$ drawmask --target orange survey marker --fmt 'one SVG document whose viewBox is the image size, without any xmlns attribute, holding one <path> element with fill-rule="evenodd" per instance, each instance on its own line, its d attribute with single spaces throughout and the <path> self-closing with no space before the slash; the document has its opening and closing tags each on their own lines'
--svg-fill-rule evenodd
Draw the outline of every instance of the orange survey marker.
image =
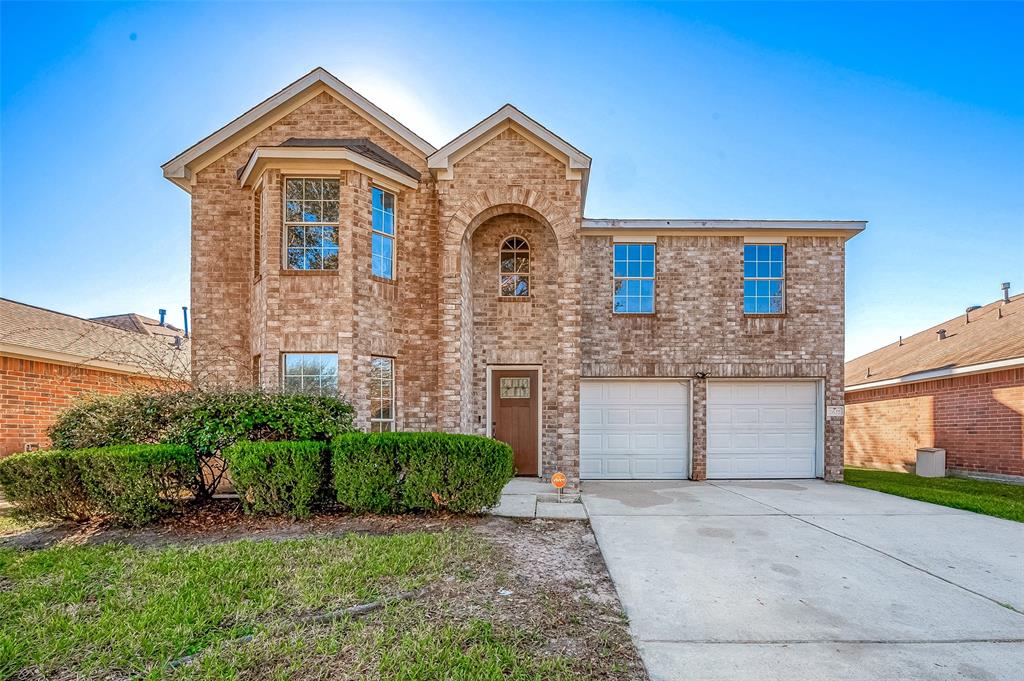
<svg viewBox="0 0 1024 681">
<path fill-rule="evenodd" d="M 551 482 L 554 487 L 560 490 L 566 485 L 566 478 L 565 473 L 557 472 L 552 475 Z"/>
</svg>

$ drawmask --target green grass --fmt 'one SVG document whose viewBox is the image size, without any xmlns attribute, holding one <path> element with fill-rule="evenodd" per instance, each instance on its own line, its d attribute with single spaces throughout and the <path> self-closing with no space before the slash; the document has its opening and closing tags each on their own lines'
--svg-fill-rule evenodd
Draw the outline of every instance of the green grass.
<svg viewBox="0 0 1024 681">
<path fill-rule="evenodd" d="M 844 480 L 846 484 L 866 488 L 904 497 L 1020 522 L 1024 522 L 1024 486 L 988 481 L 958 478 L 925 478 L 907 473 L 853 468 L 845 468 Z"/>
<path fill-rule="evenodd" d="M 142 549 L 119 544 L 92 546 L 60 546 L 38 551 L 0 550 L 0 679 L 23 676 L 102 678 L 140 675 L 144 678 L 288 678 L 495 679 L 573 678 L 562 662 L 531 653 L 544 645 L 534 634 L 515 627 L 498 627 L 479 617 L 425 617 L 426 604 L 416 601 L 397 604 L 363 619 L 287 630 L 286 625 L 301 615 L 338 609 L 429 584 L 444 584 L 466 578 L 467 570 L 485 563 L 489 548 L 464 531 L 373 536 L 354 535 L 287 541 L 239 541 L 207 546 Z M 200 652 L 194 664 L 176 669 L 166 668 L 168 661 Z M 241 644 L 233 639 L 255 633 L 253 640 Z"/>
</svg>

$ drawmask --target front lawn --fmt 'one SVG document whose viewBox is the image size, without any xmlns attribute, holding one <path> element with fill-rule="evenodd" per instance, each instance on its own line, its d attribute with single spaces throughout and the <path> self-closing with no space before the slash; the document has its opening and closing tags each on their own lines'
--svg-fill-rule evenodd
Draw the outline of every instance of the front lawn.
<svg viewBox="0 0 1024 681">
<path fill-rule="evenodd" d="M 78 546 L 65 543 L 39 549 L 0 548 L 0 678 L 291 679 L 465 679 L 644 679 L 618 604 L 587 596 L 606 580 L 603 564 L 593 561 L 594 574 L 567 575 L 567 581 L 532 582 L 541 565 L 523 563 L 523 555 L 507 548 L 534 545 L 545 550 L 572 551 L 586 525 L 537 528 L 492 519 L 474 527 L 379 534 L 348 532 L 299 538 L 160 544 L 164 537 L 153 530 L 121 532 L 113 540 Z M 423 588 L 416 596 L 360 617 L 311 624 L 313 617 Z M 283 527 L 299 532 L 318 525 L 294 523 Z M 185 656 L 193 656 L 186 664 L 171 665 Z"/>
<path fill-rule="evenodd" d="M 1024 523 L 1024 486 L 997 482 L 958 478 L 923 478 L 909 473 L 853 468 L 845 468 L 844 483 L 904 497 L 1007 519 Z"/>
</svg>

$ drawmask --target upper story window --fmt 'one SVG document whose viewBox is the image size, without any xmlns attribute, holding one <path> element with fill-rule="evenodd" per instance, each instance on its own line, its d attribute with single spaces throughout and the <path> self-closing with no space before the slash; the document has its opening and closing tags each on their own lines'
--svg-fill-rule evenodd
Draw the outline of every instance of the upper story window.
<svg viewBox="0 0 1024 681">
<path fill-rule="evenodd" d="M 371 424 L 371 432 L 392 432 L 395 428 L 395 392 L 394 359 L 387 357 L 372 357 L 370 394 Z"/>
<path fill-rule="evenodd" d="M 655 243 L 615 243 L 614 248 L 614 286 L 613 309 L 615 313 L 630 314 L 650 314 L 654 312 L 655 262 Z"/>
<path fill-rule="evenodd" d="M 395 203 L 395 195 L 374 186 L 372 190 L 372 271 L 373 275 L 388 279 L 394 279 Z"/>
<path fill-rule="evenodd" d="M 285 391 L 292 392 L 304 392 L 322 395 L 328 395 L 337 393 L 338 385 L 338 355 L 331 353 L 289 353 L 282 356 L 283 371 L 283 386 Z"/>
<path fill-rule="evenodd" d="M 286 183 L 285 222 L 287 253 L 287 268 L 295 270 L 331 270 L 338 269 L 339 180 L 322 178 L 287 178 Z"/>
<path fill-rule="evenodd" d="M 785 310 L 785 244 L 745 244 L 744 249 L 744 314 L 782 314 Z"/>
<path fill-rule="evenodd" d="M 503 297 L 528 297 L 530 293 L 530 247 L 526 240 L 517 236 L 513 236 L 504 240 L 501 246 L 499 256 L 499 294 Z"/>
</svg>

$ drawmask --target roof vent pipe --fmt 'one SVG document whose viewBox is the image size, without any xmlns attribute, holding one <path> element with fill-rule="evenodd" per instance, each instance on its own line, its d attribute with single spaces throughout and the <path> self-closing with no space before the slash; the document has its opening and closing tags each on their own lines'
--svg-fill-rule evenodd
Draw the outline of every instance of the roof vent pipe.
<svg viewBox="0 0 1024 681">
<path fill-rule="evenodd" d="M 938 336 L 938 340 L 944 340 L 946 337 L 946 330 L 944 329 L 940 329 L 936 332 Z"/>
<path fill-rule="evenodd" d="M 970 319 L 969 316 L 970 312 L 977 310 L 982 307 L 978 305 L 973 305 L 966 308 L 965 313 L 965 323 L 970 323 Z"/>
<path fill-rule="evenodd" d="M 187 339 L 189 335 L 188 310 L 187 306 L 182 306 L 184 321 L 183 327 L 184 325 L 183 336 Z"/>
<path fill-rule="evenodd" d="M 1003 282 L 1001 286 L 1003 293 L 1003 304 L 1006 304 L 1010 302 L 1009 290 L 1010 288 L 1010 282 Z"/>
<path fill-rule="evenodd" d="M 165 326 L 166 310 L 167 309 L 159 309 L 159 324 L 161 327 Z"/>
</svg>

